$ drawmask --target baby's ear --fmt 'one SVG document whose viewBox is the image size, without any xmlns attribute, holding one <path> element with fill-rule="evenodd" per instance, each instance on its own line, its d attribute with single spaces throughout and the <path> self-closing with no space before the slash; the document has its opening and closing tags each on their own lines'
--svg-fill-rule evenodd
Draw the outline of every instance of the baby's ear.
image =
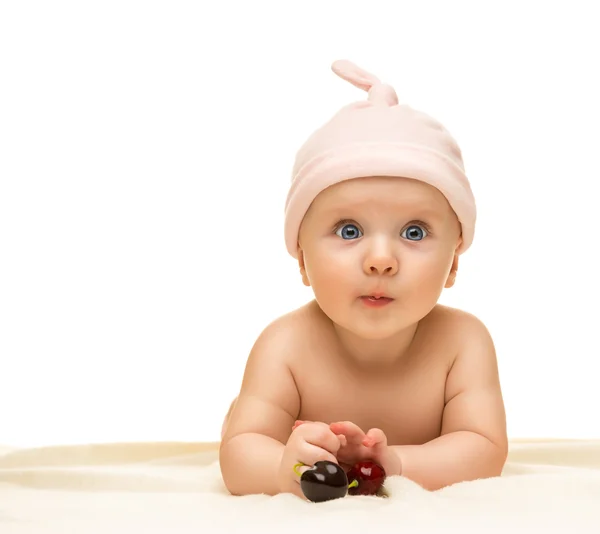
<svg viewBox="0 0 600 534">
<path fill-rule="evenodd" d="M 462 245 L 463 241 L 463 237 L 462 230 L 459 235 L 458 241 L 456 246 L 455 249 L 456 250 L 458 250 Z"/>
<path fill-rule="evenodd" d="M 304 255 L 303 251 L 298 244 L 298 252 L 297 256 L 298 256 L 299 269 L 302 277 L 302 281 L 305 286 L 310 287 L 310 282 L 307 275 L 305 266 Z"/>
<path fill-rule="evenodd" d="M 458 254 L 455 254 L 454 257 L 452 265 L 449 273 L 444 287 L 446 288 L 450 288 L 454 285 L 458 268 L 458 264 L 459 258 Z"/>
</svg>

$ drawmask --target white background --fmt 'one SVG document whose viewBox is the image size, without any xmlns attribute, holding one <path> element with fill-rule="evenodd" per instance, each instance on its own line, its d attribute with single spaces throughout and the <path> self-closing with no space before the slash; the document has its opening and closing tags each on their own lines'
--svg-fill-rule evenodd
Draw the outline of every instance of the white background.
<svg viewBox="0 0 600 534">
<path fill-rule="evenodd" d="M 266 323 L 312 298 L 283 242 L 283 208 L 295 152 L 309 135 L 342 106 L 367 95 L 331 73 L 331 62 L 347 57 L 395 87 L 401 101 L 438 118 L 458 140 L 478 203 L 479 217 L 474 245 L 460 260 L 457 283 L 440 301 L 475 313 L 487 324 L 496 342 L 511 437 L 600 438 L 600 409 L 598 322 L 600 128 L 597 20 L 586 2 L 298 2 L 120 2 L 2 2 L 0 12 L 0 444 L 18 446 L 95 442 L 161 440 L 218 441 L 222 419 L 239 387 L 248 351 Z"/>
</svg>

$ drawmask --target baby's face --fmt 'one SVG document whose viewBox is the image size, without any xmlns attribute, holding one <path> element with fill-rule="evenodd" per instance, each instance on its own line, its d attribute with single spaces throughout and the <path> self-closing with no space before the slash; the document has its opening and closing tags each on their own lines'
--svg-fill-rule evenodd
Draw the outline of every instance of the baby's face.
<svg viewBox="0 0 600 534">
<path fill-rule="evenodd" d="M 354 332 L 364 338 L 383 339 L 421 319 L 435 306 L 444 287 L 450 287 L 449 277 L 455 258 L 455 252 L 460 243 L 460 223 L 443 194 L 434 187 L 416 180 L 393 177 L 370 177 L 348 180 L 334 185 L 320 193 L 312 203 L 302 223 L 299 236 L 299 261 L 305 284 L 312 286 L 317 301 L 326 314 L 337 324 Z M 361 297 L 370 295 L 378 291 L 395 300 L 382 307 L 369 307 Z"/>
</svg>

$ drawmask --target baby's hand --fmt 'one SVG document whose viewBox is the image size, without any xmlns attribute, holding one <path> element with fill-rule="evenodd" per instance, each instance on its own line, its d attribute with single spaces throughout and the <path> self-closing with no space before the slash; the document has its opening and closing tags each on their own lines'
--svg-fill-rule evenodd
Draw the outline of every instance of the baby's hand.
<svg viewBox="0 0 600 534">
<path fill-rule="evenodd" d="M 347 446 L 341 446 L 337 454 L 339 461 L 353 465 L 358 462 L 366 460 L 370 460 L 380 464 L 388 475 L 396 474 L 400 474 L 402 468 L 400 458 L 387 444 L 387 438 L 384 432 L 380 429 L 376 428 L 372 428 L 365 434 L 362 429 L 355 424 L 349 421 L 331 423 L 329 428 L 337 435 L 343 435 L 347 442 Z"/>
<path fill-rule="evenodd" d="M 401 460 L 387 444 L 387 438 L 384 432 L 377 428 L 372 428 L 365 434 L 361 428 L 349 421 L 331 423 L 329 427 L 340 440 L 340 447 L 336 455 L 338 462 L 346 471 L 358 462 L 368 460 L 374 461 L 383 467 L 387 474 L 401 474 Z M 299 425 L 310 421 L 296 421 L 295 428 Z"/>
<path fill-rule="evenodd" d="M 299 429 L 299 425 L 295 425 L 285 447 L 278 473 L 278 484 L 281 492 L 292 493 L 306 500 L 300 486 L 300 478 L 303 472 L 313 466 L 316 462 L 324 460 L 337 463 L 336 456 L 340 446 L 340 440 L 331 430 L 327 424 L 318 422 L 308 422 Z"/>
</svg>

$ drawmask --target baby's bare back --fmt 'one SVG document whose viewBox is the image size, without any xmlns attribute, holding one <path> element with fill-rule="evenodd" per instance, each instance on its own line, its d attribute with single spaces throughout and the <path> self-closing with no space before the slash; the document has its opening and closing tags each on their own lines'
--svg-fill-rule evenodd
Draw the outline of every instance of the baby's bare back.
<svg viewBox="0 0 600 534">
<path fill-rule="evenodd" d="M 371 371 L 359 367 L 346 356 L 337 340 L 331 321 L 319 310 L 317 303 L 313 301 L 287 315 L 281 323 L 282 328 L 298 329 L 295 346 L 290 347 L 286 357 L 300 399 L 298 420 L 329 422 L 350 421 L 356 424 L 365 432 L 372 428 L 380 428 L 386 434 L 389 445 L 422 444 L 440 436 L 443 412 L 446 401 L 446 379 L 458 350 L 457 330 L 453 327 L 457 320 L 455 309 L 439 305 L 421 321 L 414 340 L 406 355 L 395 365 Z M 224 435 L 227 424 L 227 417 L 222 428 Z"/>
</svg>

